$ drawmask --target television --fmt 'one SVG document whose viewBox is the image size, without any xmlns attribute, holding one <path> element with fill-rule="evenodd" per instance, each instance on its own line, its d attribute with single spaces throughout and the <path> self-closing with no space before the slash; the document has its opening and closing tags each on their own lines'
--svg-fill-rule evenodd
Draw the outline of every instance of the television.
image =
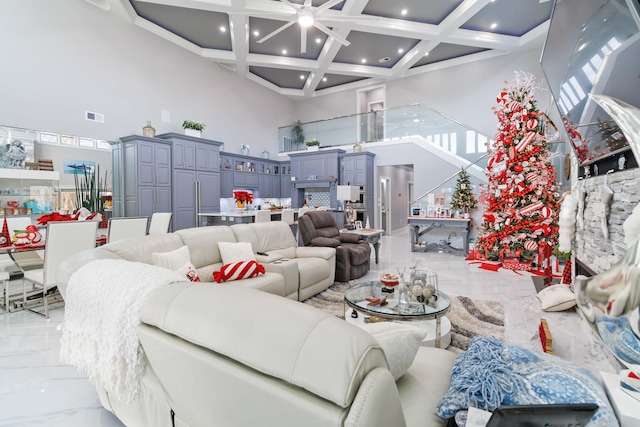
<svg viewBox="0 0 640 427">
<path fill-rule="evenodd" d="M 580 166 L 587 165 L 607 157 L 630 150 L 629 142 L 614 120 L 587 95 L 591 93 L 605 95 L 621 100 L 640 109 L 640 47 L 640 0 L 555 0 L 549 27 L 540 63 Z"/>
</svg>

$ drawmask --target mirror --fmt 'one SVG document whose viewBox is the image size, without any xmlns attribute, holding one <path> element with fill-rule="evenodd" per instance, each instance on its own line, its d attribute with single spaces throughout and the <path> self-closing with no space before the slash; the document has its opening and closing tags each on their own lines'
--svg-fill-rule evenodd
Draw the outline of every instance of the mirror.
<svg viewBox="0 0 640 427">
<path fill-rule="evenodd" d="M 637 59 L 640 55 L 640 20 L 638 16 L 640 5 L 637 1 L 614 0 L 591 2 L 587 5 L 575 0 L 556 1 L 541 61 L 542 66 L 580 166 L 586 165 L 601 159 L 629 149 L 627 138 L 607 113 L 591 98 L 588 94 L 602 94 L 618 99 L 635 106 L 640 106 L 640 87 L 637 83 L 638 68 Z M 569 63 L 566 67 L 558 65 Z"/>
<path fill-rule="evenodd" d="M 605 344 L 624 365 L 640 365 L 640 333 L 639 329 L 640 301 L 640 238 L 638 238 L 621 260 L 607 271 L 592 277 L 577 276 L 575 289 L 578 305 L 585 317 L 597 331 Z"/>
</svg>

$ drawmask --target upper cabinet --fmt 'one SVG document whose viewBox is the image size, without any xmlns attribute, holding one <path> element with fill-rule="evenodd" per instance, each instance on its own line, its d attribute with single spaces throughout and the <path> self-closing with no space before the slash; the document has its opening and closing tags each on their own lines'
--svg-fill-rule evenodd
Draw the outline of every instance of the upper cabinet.
<svg viewBox="0 0 640 427">
<path fill-rule="evenodd" d="M 217 142 L 175 133 L 158 134 L 158 138 L 170 141 L 172 142 L 173 166 L 176 169 L 183 169 L 203 171 L 219 171 L 219 147 L 221 143 Z"/>
<path fill-rule="evenodd" d="M 339 156 L 343 154 L 345 150 L 324 150 L 305 153 L 293 153 L 289 155 L 291 158 L 291 174 L 295 176 L 297 181 L 317 180 L 322 181 L 330 181 L 338 179 L 339 171 Z"/>
<path fill-rule="evenodd" d="M 344 155 L 342 159 L 342 168 L 340 178 L 340 184 L 343 185 L 366 186 L 371 186 L 373 183 L 373 178 L 374 154 L 367 152 L 362 152 L 358 153 L 349 153 Z"/>
</svg>

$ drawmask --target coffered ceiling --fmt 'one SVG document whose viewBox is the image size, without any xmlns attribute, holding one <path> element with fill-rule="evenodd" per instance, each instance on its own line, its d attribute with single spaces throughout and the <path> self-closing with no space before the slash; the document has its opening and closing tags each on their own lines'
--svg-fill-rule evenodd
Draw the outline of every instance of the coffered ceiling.
<svg viewBox="0 0 640 427">
<path fill-rule="evenodd" d="M 185 49 L 230 69 L 283 95 L 304 98 L 394 79 L 517 50 L 546 33 L 552 6 L 552 1 L 537 0 L 307 0 L 306 8 L 320 25 L 306 28 L 306 38 L 296 19 L 306 2 L 302 0 L 116 0 L 121 2 L 133 23 Z M 101 0 L 87 0 L 96 5 Z"/>
</svg>

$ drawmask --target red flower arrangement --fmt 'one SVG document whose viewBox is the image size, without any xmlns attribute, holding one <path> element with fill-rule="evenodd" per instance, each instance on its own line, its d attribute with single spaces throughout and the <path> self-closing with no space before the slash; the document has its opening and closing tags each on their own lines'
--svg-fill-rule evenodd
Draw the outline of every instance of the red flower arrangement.
<svg viewBox="0 0 640 427">
<path fill-rule="evenodd" d="M 242 204 L 246 203 L 251 204 L 253 203 L 253 193 L 243 190 L 237 190 L 233 192 L 235 201 L 240 203 Z"/>
</svg>

